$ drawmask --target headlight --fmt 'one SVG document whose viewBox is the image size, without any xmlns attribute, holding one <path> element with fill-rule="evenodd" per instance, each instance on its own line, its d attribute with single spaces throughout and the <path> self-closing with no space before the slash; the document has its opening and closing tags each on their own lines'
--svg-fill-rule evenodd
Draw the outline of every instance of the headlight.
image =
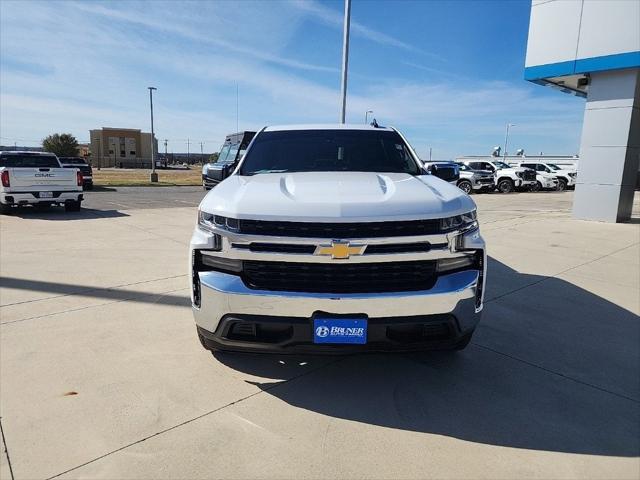
<svg viewBox="0 0 640 480">
<path fill-rule="evenodd" d="M 573 178 L 575 178 L 577 174 L 574 172 L 569 172 L 568 175 Z"/>
<path fill-rule="evenodd" d="M 461 230 L 467 231 L 472 229 L 477 228 L 478 224 L 477 225 L 476 211 L 474 210 L 464 214 L 451 217 L 443 218 L 441 220 L 441 231 L 448 232 L 448 231 Z"/>
<path fill-rule="evenodd" d="M 198 225 L 203 229 L 207 231 L 213 231 L 214 228 L 235 232 L 239 231 L 239 223 L 238 219 L 229 218 L 209 213 L 202 210 L 198 210 Z"/>
<path fill-rule="evenodd" d="M 198 209 L 198 227 L 204 231 L 212 233 L 212 250 L 216 251 L 220 251 L 222 248 L 222 237 L 218 234 L 214 232 L 214 215 L 203 211 Z"/>
</svg>

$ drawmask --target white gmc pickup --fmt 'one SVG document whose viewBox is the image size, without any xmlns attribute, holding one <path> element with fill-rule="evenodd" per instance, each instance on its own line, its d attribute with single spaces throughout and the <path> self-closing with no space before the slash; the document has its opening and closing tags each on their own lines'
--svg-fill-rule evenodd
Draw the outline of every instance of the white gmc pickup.
<svg viewBox="0 0 640 480">
<path fill-rule="evenodd" d="M 12 207 L 27 205 L 51 205 L 56 204 L 65 206 L 66 211 L 80 211 L 83 196 L 82 192 L 83 180 L 83 173 L 78 169 L 63 168 L 56 156 L 50 153 L 13 151 L 0 151 L 0 208 L 2 213 L 8 213 Z"/>
<path fill-rule="evenodd" d="M 206 349 L 289 352 L 297 351 L 339 353 L 367 350 L 420 350 L 434 348 L 462 349 L 468 344 L 481 315 L 486 269 L 486 255 L 473 200 L 455 186 L 429 173 L 402 135 L 393 128 L 355 125 L 310 125 L 300 126 L 266 127 L 256 134 L 236 168 L 210 191 L 199 206 L 198 219 L 191 241 L 192 306 L 200 341 Z"/>
</svg>

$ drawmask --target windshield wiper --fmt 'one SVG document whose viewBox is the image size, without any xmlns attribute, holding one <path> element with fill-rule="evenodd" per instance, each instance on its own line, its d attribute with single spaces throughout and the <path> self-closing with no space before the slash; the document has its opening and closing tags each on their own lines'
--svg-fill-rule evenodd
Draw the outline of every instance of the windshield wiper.
<svg viewBox="0 0 640 480">
<path fill-rule="evenodd" d="M 266 169 L 264 170 L 260 170 L 242 174 L 245 176 L 252 176 L 258 174 L 279 173 L 284 173 L 289 171 L 285 169 L 276 170 L 278 169 L 268 170 L 270 169 Z"/>
</svg>

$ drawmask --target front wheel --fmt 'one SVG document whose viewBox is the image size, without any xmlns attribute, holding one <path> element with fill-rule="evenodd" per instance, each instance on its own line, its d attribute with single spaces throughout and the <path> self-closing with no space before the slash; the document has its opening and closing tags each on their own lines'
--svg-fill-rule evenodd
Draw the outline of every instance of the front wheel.
<svg viewBox="0 0 640 480">
<path fill-rule="evenodd" d="M 70 201 L 65 203 L 65 211 L 68 212 L 77 212 L 81 210 L 81 201 Z"/>
<path fill-rule="evenodd" d="M 533 192 L 537 192 L 542 190 L 543 188 L 541 182 L 537 181 L 534 185 L 531 186 L 531 191 Z"/>
<path fill-rule="evenodd" d="M 558 184 L 556 190 L 559 191 L 565 191 L 567 187 L 567 183 L 566 180 L 562 179 L 558 179 Z"/>
<path fill-rule="evenodd" d="M 461 190 L 467 194 L 471 194 L 473 189 L 471 182 L 467 180 L 461 180 L 458 184 L 458 186 Z"/>
<path fill-rule="evenodd" d="M 498 184 L 497 189 L 502 193 L 509 193 L 513 192 L 514 188 L 514 184 L 512 180 L 510 179 L 501 179 Z"/>
</svg>

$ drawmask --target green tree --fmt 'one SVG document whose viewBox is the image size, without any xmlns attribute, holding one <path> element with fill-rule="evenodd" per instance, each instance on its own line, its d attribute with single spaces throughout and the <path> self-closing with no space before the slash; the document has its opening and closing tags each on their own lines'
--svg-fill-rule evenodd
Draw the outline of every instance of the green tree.
<svg viewBox="0 0 640 480">
<path fill-rule="evenodd" d="M 42 146 L 45 151 L 53 153 L 59 157 L 72 156 L 78 156 L 78 141 L 73 135 L 65 133 L 61 134 L 55 133 L 45 138 L 42 142 Z"/>
<path fill-rule="evenodd" d="M 217 153 L 212 153 L 209 158 L 209 163 L 213 163 L 217 162 L 217 161 L 219 157 L 219 153 L 215 152 Z"/>
</svg>

